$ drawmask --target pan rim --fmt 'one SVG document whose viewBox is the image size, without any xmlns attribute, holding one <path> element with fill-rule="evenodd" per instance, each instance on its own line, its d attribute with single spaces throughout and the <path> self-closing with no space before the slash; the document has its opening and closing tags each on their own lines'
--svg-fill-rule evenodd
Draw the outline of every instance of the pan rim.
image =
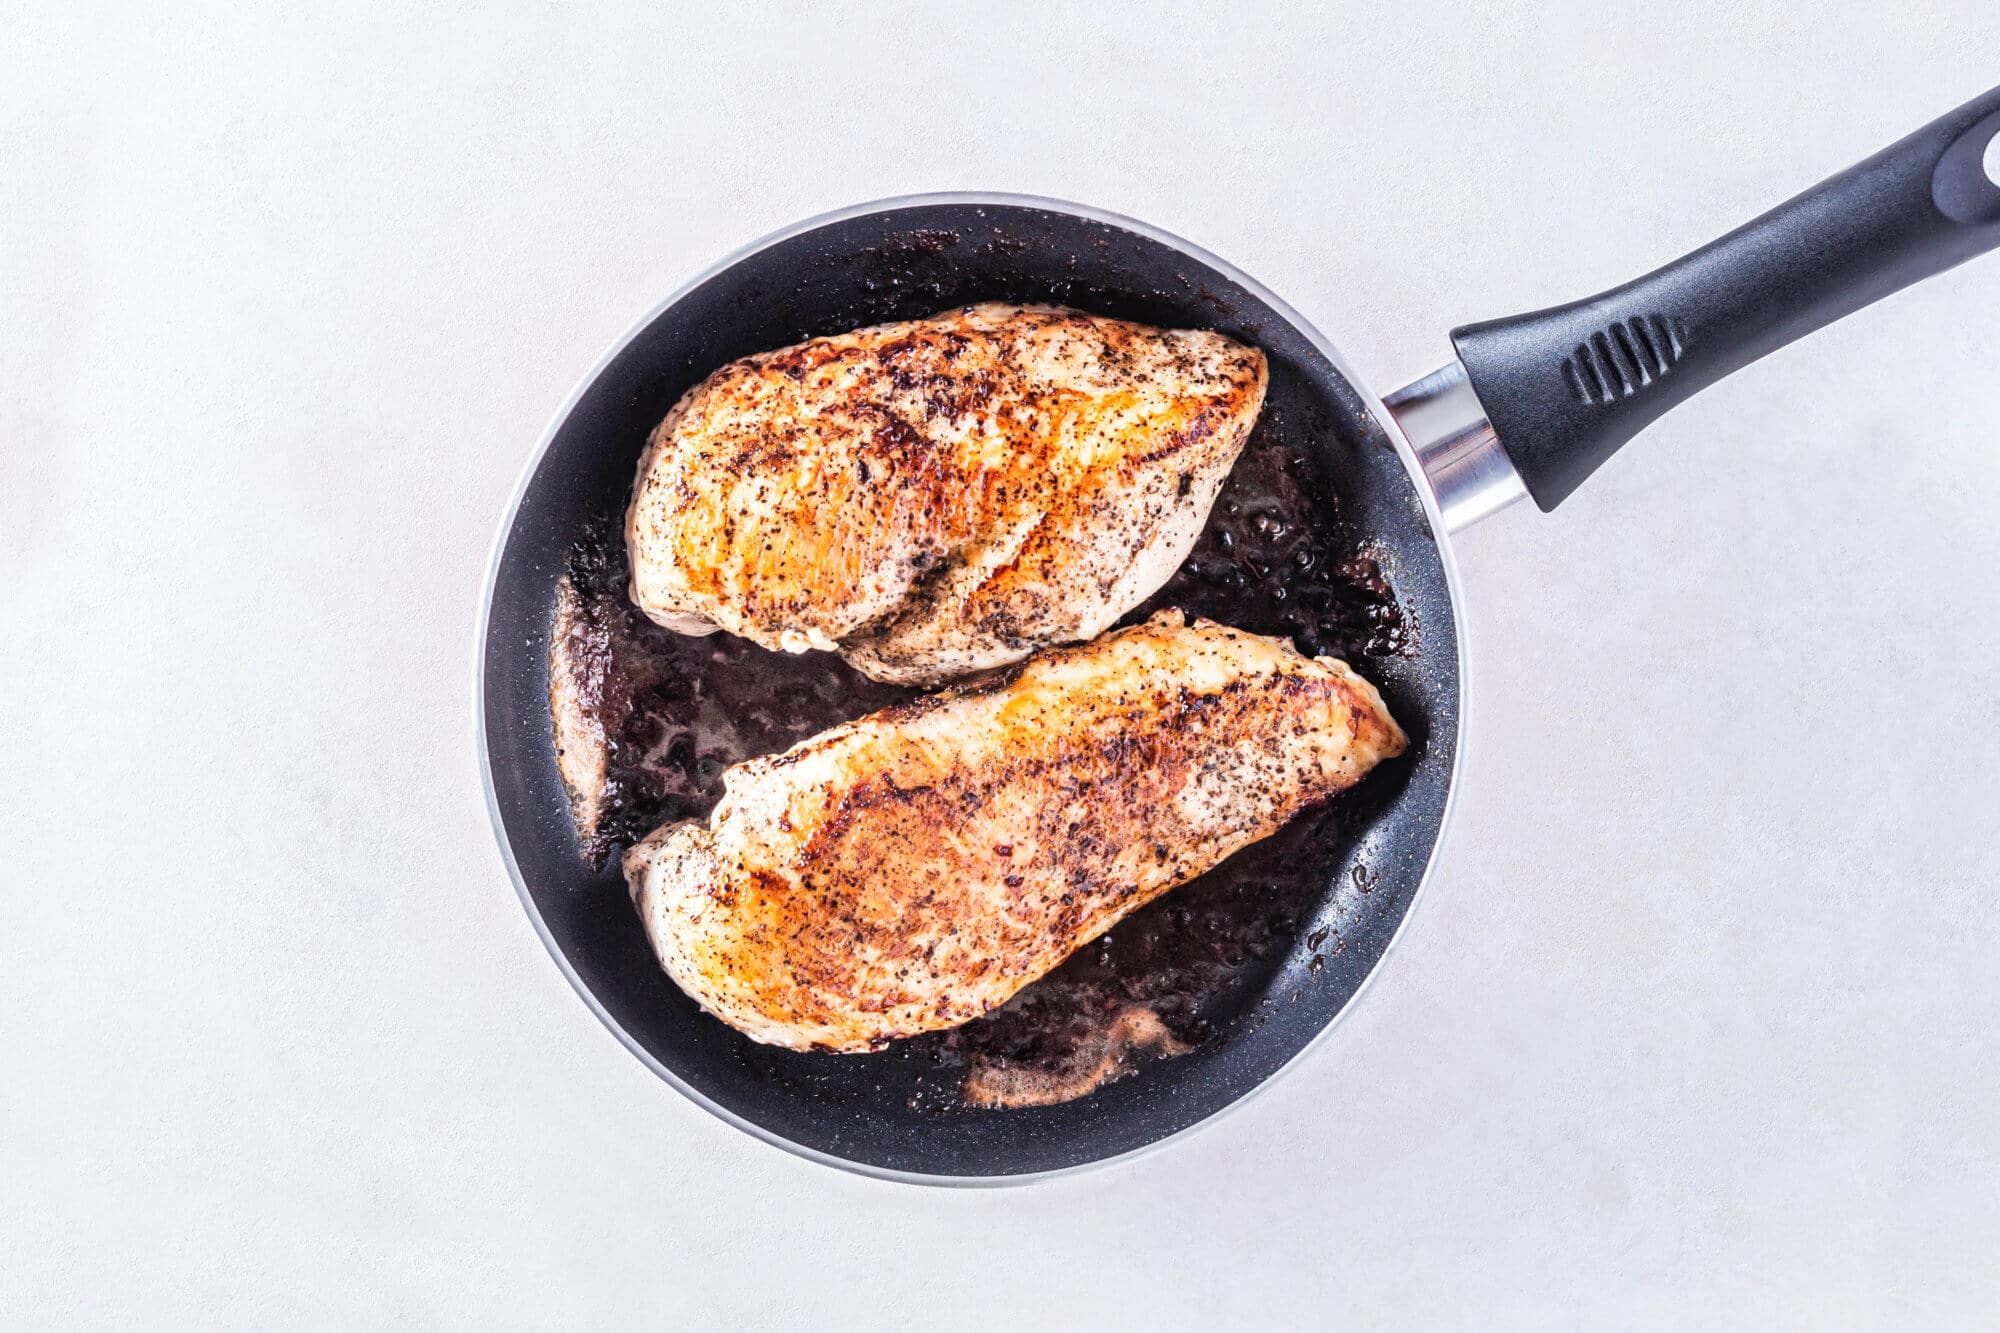
<svg viewBox="0 0 2000 1333">
<path fill-rule="evenodd" d="M 1141 220 L 1086 204 L 1024 193 L 947 191 L 891 196 L 840 207 L 786 225 L 733 250 L 696 273 L 640 316 L 581 376 L 551 417 L 518 475 L 490 547 L 476 618 L 473 659 L 473 725 L 485 808 L 504 863 L 519 900 L 542 943 L 573 990 L 620 1044 L 663 1082 L 720 1121 L 799 1158 L 845 1172 L 897 1183 L 960 1188 L 997 1188 L 1053 1180 L 1137 1160 L 1214 1125 L 1270 1087 L 1316 1050 L 1358 1005 L 1397 948 L 1428 887 L 1452 824 L 1464 764 L 1468 667 L 1467 627 L 1461 584 L 1448 529 L 1413 447 L 1373 389 L 1358 377 L 1331 341 L 1296 309 L 1256 279 L 1202 247 Z M 1391 443 L 1420 500 L 1443 570 L 1458 660 L 1452 757 L 1440 820 L 1411 899 L 1379 957 L 1339 1010 L 1289 1059 L 1214 1112 L 1171 1133 L 1127 1151 L 1051 1170 L 1003 1175 L 954 1175 L 896 1169 L 844 1158 L 806 1146 L 751 1121 L 703 1094 L 644 1048 L 614 1018 L 582 980 L 551 933 L 527 885 L 505 827 L 493 774 L 486 719 L 487 646 L 494 595 L 504 553 L 529 486 L 554 440 L 588 390 L 639 335 L 699 286 L 764 249 L 823 226 L 887 211 L 933 205 L 1024 207 L 1056 212 L 1130 231 L 1176 250 L 1212 268 L 1258 299 L 1297 330 L 1351 387 Z"/>
</svg>

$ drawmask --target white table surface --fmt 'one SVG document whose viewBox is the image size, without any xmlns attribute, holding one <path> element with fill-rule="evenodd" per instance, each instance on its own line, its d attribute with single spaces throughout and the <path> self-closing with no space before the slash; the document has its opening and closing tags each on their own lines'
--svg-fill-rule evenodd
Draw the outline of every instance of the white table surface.
<svg viewBox="0 0 2000 1333">
<path fill-rule="evenodd" d="M 0 1324 L 31 1325 L 1038 1327 L 1768 1325 L 1984 1323 L 2000 1290 L 2000 704 L 2000 260 L 1973 264 L 1775 356 L 1663 422 L 1554 517 L 1517 508 L 1461 538 L 1474 661 L 1465 783 L 1442 863 L 1392 963 L 1333 1038 L 1252 1104 L 1156 1156 L 1028 1189 L 952 1193 L 869 1181 L 790 1158 L 706 1116 L 630 1059 L 569 990 L 515 902 L 478 795 L 469 702 L 474 611 L 494 524 L 551 409 L 635 316 L 715 256 L 798 217 L 868 197 L 947 187 L 1046 192 L 1145 217 L 1234 259 L 1293 301 L 1383 390 L 1443 359 L 1448 326 L 1581 295 L 1702 242 L 2000 80 L 2000 11 L 1987 0 L 1797 5 L 1697 0 L 1664 6 L 1230 8 L 942 10 L 828 4 L 739 17 L 720 5 L 408 14 L 409 6 L 199 5 L 15 9 L 0 44 L 0 519 L 6 908 L 0 964 Z"/>
</svg>

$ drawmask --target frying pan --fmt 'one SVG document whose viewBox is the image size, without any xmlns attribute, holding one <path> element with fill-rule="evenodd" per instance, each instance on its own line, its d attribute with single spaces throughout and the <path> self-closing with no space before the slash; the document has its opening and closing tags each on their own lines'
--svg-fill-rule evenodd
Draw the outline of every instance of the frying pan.
<svg viewBox="0 0 2000 1333">
<path fill-rule="evenodd" d="M 1077 1168 L 1139 1151 L 1198 1125 L 1262 1085 L 1326 1033 L 1388 953 L 1419 894 L 1452 805 L 1462 730 L 1463 618 L 1447 534 L 1525 495 L 1551 510 L 1616 449 L 1668 408 L 1747 363 L 1897 289 L 2000 244 L 2000 88 L 1711 244 L 1632 283 L 1565 306 L 1453 330 L 1450 364 L 1381 400 L 1359 381 L 1327 340 L 1276 296 L 1224 261 L 1144 223 L 1071 203 L 999 194 L 926 195 L 865 204 L 796 224 L 732 255 L 656 308 L 592 370 L 558 414 L 526 469 L 497 537 L 480 628 L 477 706 L 485 784 L 501 848 L 528 913 L 561 969 L 608 1028 L 660 1077 L 726 1121 L 807 1158 L 875 1175 L 932 1182 L 991 1183 Z M 1315 457 L 1343 520 L 1361 529 L 1415 631 L 1410 651 L 1364 664 L 1413 738 L 1412 754 L 1375 778 L 1377 796 L 1312 869 L 1326 887 L 1314 916 L 1203 1045 L 1069 1103 L 1002 1111 L 938 1110 L 915 1095 L 924 1074 L 894 1048 L 868 1057 L 816 1055 L 763 1048 L 697 1011 L 654 961 L 615 867 L 586 869 L 554 760 L 546 672 L 551 614 L 567 551 L 586 528 L 622 511 L 644 439 L 684 390 L 730 359 L 804 339 L 987 299 L 1063 304 L 1160 326 L 1212 328 L 1265 350 L 1272 373 L 1265 417 Z M 1308 962 L 1314 925 L 1337 927 L 1344 949 Z"/>
</svg>

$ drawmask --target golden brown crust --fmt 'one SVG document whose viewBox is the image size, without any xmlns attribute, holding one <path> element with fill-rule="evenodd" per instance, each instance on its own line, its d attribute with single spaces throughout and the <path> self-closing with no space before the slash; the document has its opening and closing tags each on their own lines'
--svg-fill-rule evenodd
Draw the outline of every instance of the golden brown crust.
<svg viewBox="0 0 2000 1333">
<path fill-rule="evenodd" d="M 1186 554 L 1260 409 L 1268 377 L 1262 353 L 1208 332 L 1159 330 L 1056 308 L 982 305 L 756 354 L 722 368 L 687 394 L 655 431 L 642 462 L 627 522 L 635 601 L 663 625 L 690 633 L 716 626 L 773 648 L 840 650 L 875 679 L 932 684 L 1023 658 L 1038 647 L 1092 637 L 1158 587 Z"/>
<path fill-rule="evenodd" d="M 628 854 L 626 870 L 656 949 L 673 977 L 711 1011 L 762 1041 L 837 1051 L 869 1050 L 895 1037 L 958 1024 L 993 1008 L 1131 911 L 1275 830 L 1301 809 L 1345 788 L 1406 743 L 1373 687 L 1336 661 L 1301 657 L 1287 644 L 1164 613 L 1146 624 L 1036 658 L 1008 680 L 945 693 L 831 729 L 779 756 L 739 764 L 710 823 L 665 828 Z"/>
</svg>

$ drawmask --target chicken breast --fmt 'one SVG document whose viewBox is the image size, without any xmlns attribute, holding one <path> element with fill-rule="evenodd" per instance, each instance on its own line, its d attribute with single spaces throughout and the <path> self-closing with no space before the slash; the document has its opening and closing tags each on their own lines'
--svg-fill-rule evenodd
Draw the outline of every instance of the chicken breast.
<svg viewBox="0 0 2000 1333">
<path fill-rule="evenodd" d="M 1159 587 L 1187 555 L 1258 415 L 1268 382 L 1264 354 L 1211 332 L 1159 330 L 1064 309 L 984 304 L 917 321 L 878 326 L 745 358 L 722 368 L 685 395 L 650 437 L 627 515 L 633 601 L 662 626 L 692 635 L 722 629 L 772 649 L 837 651 L 874 680 L 931 685 L 1021 660 L 1040 647 L 1093 638 Z"/>
<path fill-rule="evenodd" d="M 782 753 L 734 766 L 711 819 L 665 826 L 626 853 L 625 874 L 655 951 L 670 976 L 708 1011 L 763 1043 L 836 1052 L 866 1052 L 898 1037 L 957 1025 L 994 1008 L 1135 909 L 1281 827 L 1295 813 L 1351 785 L 1407 743 L 1374 687 L 1336 660 L 1306 658 L 1286 643 L 1163 612 L 1144 624 L 1035 658 L 1011 677 L 919 699 L 831 729 Z"/>
</svg>

